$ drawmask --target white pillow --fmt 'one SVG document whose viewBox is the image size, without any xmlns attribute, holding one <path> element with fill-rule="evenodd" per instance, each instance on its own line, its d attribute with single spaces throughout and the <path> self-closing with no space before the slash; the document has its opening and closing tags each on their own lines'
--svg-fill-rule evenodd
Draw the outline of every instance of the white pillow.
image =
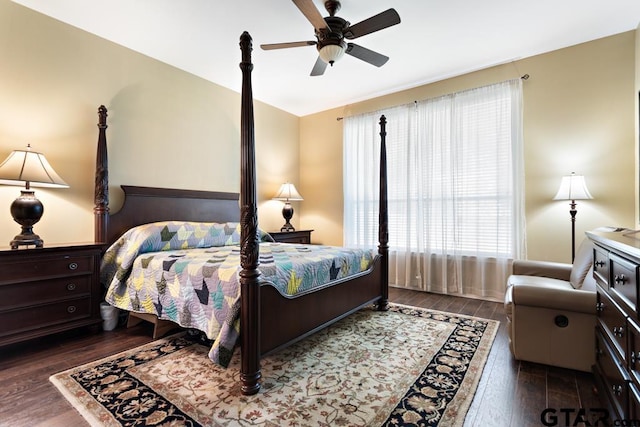
<svg viewBox="0 0 640 427">
<path fill-rule="evenodd" d="M 579 289 L 582 287 L 584 280 L 593 264 L 593 243 L 587 238 L 585 238 L 580 245 L 576 252 L 570 276 L 570 283 L 575 289 Z"/>
</svg>

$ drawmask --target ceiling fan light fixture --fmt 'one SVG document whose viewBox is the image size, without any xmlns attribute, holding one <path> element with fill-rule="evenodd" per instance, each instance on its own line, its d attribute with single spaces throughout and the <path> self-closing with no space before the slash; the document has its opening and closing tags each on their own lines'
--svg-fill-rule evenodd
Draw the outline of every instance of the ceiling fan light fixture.
<svg viewBox="0 0 640 427">
<path fill-rule="evenodd" d="M 345 51 L 345 46 L 342 44 L 328 44 L 319 49 L 319 55 L 322 60 L 326 63 L 333 65 L 334 62 L 338 60 L 344 55 Z"/>
</svg>

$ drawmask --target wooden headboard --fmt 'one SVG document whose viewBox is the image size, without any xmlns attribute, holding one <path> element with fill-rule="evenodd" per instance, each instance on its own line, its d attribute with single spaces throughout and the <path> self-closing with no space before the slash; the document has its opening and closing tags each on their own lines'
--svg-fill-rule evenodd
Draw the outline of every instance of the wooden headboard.
<svg viewBox="0 0 640 427">
<path fill-rule="evenodd" d="M 109 216 L 106 231 L 106 243 L 110 244 L 117 240 L 119 236 L 132 227 L 143 224 L 160 221 L 229 222 L 239 222 L 240 218 L 239 201 L 239 193 L 233 193 L 172 189 L 149 187 L 129 186 L 121 186 L 125 195 L 124 203 L 121 210 L 114 214 Z"/>
</svg>

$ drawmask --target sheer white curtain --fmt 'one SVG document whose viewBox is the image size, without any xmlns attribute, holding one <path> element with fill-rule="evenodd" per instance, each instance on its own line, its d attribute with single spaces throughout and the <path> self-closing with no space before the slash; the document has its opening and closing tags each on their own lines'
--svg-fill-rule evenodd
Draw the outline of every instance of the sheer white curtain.
<svg viewBox="0 0 640 427">
<path fill-rule="evenodd" d="M 390 283 L 395 286 L 496 300 L 502 299 L 513 259 L 525 257 L 524 190 L 524 173 L 522 143 L 522 82 L 518 79 L 372 113 L 346 118 L 344 124 L 344 241 L 347 246 L 375 246 L 377 242 L 377 203 L 379 140 L 378 118 L 383 113 L 387 118 L 387 145 L 389 184 Z"/>
</svg>

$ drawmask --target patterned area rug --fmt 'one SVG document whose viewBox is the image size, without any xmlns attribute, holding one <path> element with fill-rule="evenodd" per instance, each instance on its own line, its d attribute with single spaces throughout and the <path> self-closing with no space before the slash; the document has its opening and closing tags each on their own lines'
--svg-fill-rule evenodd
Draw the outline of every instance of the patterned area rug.
<svg viewBox="0 0 640 427">
<path fill-rule="evenodd" d="M 262 389 L 256 396 L 242 396 L 239 386 L 239 350 L 235 355 L 230 367 L 224 370 L 208 360 L 207 348 L 182 333 L 100 360 L 53 375 L 50 379 L 91 425 L 98 426 L 351 426 L 406 425 L 461 426 L 471 402 L 498 327 L 498 321 L 477 318 L 393 304 L 387 313 L 364 309 L 286 349 L 266 357 L 262 362 Z"/>
</svg>

